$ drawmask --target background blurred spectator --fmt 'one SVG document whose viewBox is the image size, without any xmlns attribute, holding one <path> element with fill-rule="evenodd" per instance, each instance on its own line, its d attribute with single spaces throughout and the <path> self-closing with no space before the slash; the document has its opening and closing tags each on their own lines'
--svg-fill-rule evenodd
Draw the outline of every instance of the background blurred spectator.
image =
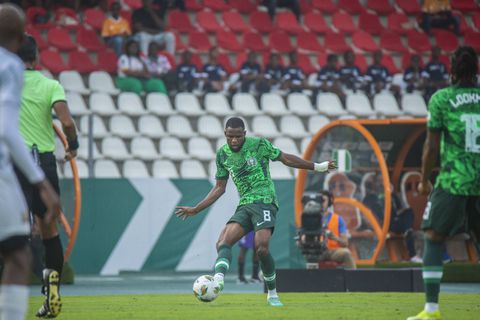
<svg viewBox="0 0 480 320">
<path fill-rule="evenodd" d="M 116 1 L 111 4 L 110 13 L 103 23 L 101 34 L 106 44 L 112 47 L 117 55 L 118 57 L 122 54 L 125 41 L 126 41 L 127 37 L 131 35 L 131 28 L 129 22 L 124 18 L 120 16 L 121 7 L 119 2 Z"/>
<path fill-rule="evenodd" d="M 181 64 L 177 66 L 176 70 L 177 74 L 177 85 L 178 91 L 183 92 L 192 92 L 196 88 L 198 79 L 199 79 L 199 74 L 196 66 L 191 62 L 192 53 L 187 50 L 182 53 L 182 60 Z"/>
<path fill-rule="evenodd" d="M 362 75 L 360 69 L 355 64 L 355 58 L 353 52 L 350 50 L 345 52 L 343 56 L 344 62 L 344 66 L 340 68 L 339 72 L 340 74 L 340 81 L 344 88 L 355 91 L 360 88 L 362 80 Z"/>
<path fill-rule="evenodd" d="M 212 47 L 209 51 L 208 62 L 204 65 L 203 70 L 203 75 L 205 79 L 203 89 L 207 92 L 222 92 L 226 89 L 225 86 L 227 78 L 227 73 L 222 65 L 218 63 L 218 48 Z"/>
<path fill-rule="evenodd" d="M 258 86 L 261 79 L 261 67 L 257 60 L 257 56 L 255 52 L 249 52 L 247 57 L 247 61 L 242 64 L 240 71 L 240 92 L 254 92 L 258 91 Z"/>
<path fill-rule="evenodd" d="M 453 30 L 456 35 L 460 35 L 459 22 L 459 18 L 453 15 L 451 9 L 450 0 L 423 0 L 421 23 L 420 25 L 425 32 L 431 35 L 431 28 L 439 28 L 448 29 L 451 25 L 453 28 Z"/>
<path fill-rule="evenodd" d="M 165 17 L 165 15 L 168 9 L 174 8 L 178 8 L 182 11 L 186 11 L 185 2 L 184 0 L 154 0 L 153 3 L 155 5 L 159 8 L 158 10 L 158 14 L 163 20 Z"/>
<path fill-rule="evenodd" d="M 288 8 L 293 12 L 299 22 L 300 20 L 300 7 L 299 0 L 263 0 L 263 5 L 267 7 L 268 11 L 269 14 L 272 20 L 272 23 L 275 19 L 275 16 L 277 7 L 283 7 Z"/>
<path fill-rule="evenodd" d="M 155 42 L 151 42 L 149 46 L 148 52 L 148 56 L 143 56 L 143 60 L 149 72 L 152 77 L 159 80 L 163 82 L 166 87 L 164 89 L 165 93 L 169 92 L 175 89 L 176 85 L 176 76 L 174 72 L 172 72 L 172 66 L 169 61 L 167 57 L 160 52 L 158 44 Z"/>
<path fill-rule="evenodd" d="M 343 103 L 345 102 L 345 95 L 339 82 L 340 76 L 339 71 L 337 67 L 338 59 L 337 55 L 333 54 L 329 54 L 327 57 L 327 63 L 317 74 L 317 78 L 315 84 L 317 91 L 319 90 L 323 92 L 331 92 L 336 94 L 340 98 Z"/>
<path fill-rule="evenodd" d="M 419 55 L 412 55 L 410 59 L 410 64 L 407 68 L 404 73 L 403 79 L 406 84 L 406 92 L 411 93 L 414 91 L 422 91 L 424 87 L 423 79 L 422 74 L 423 70 L 420 65 L 421 59 Z"/>
<path fill-rule="evenodd" d="M 425 94 L 425 100 L 428 101 L 431 96 L 438 90 L 447 86 L 448 84 L 449 75 L 445 64 L 440 61 L 441 49 L 435 46 L 432 50 L 430 62 L 426 65 L 421 75 L 426 79 Z"/>
<path fill-rule="evenodd" d="M 258 276 L 259 270 L 259 264 L 258 257 L 254 249 L 255 247 L 254 242 L 255 232 L 251 231 L 241 238 L 238 243 L 240 248 L 238 258 L 237 257 L 238 263 L 238 283 L 242 283 L 247 284 L 248 282 L 245 276 L 244 270 L 245 268 L 245 256 L 248 250 L 252 248 L 252 274 L 250 282 L 259 282 L 261 281 Z"/>
<path fill-rule="evenodd" d="M 278 53 L 271 52 L 268 63 L 266 66 L 264 72 L 264 80 L 261 85 L 259 89 L 260 92 L 277 91 L 281 88 L 281 83 L 284 73 L 284 69 L 280 63 L 280 58 Z"/>
<path fill-rule="evenodd" d="M 301 92 L 307 88 L 305 74 L 303 70 L 298 66 L 298 58 L 296 52 L 291 52 L 289 55 L 290 65 L 285 69 L 283 77 L 283 83 L 282 87 L 290 93 L 295 92 Z"/>
<path fill-rule="evenodd" d="M 379 50 L 373 53 L 373 65 L 369 66 L 366 73 L 364 77 L 365 83 L 365 90 L 368 95 L 372 96 L 379 93 L 386 89 L 388 89 L 399 99 L 400 89 L 397 85 L 392 85 L 392 77 L 389 72 L 387 68 L 381 64 L 382 56 L 382 52 Z"/>
</svg>

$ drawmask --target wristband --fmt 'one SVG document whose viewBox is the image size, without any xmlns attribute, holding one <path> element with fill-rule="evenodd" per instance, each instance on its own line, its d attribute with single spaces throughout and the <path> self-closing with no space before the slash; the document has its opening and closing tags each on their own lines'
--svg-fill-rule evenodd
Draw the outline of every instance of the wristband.
<svg viewBox="0 0 480 320">
<path fill-rule="evenodd" d="M 323 161 L 325 162 L 318 163 L 314 163 L 314 171 L 320 172 L 324 172 L 328 171 L 328 167 L 329 163 L 328 161 Z"/>
<path fill-rule="evenodd" d="M 77 137 L 73 140 L 68 140 L 68 146 L 69 150 L 74 151 L 78 149 L 79 147 L 78 137 Z"/>
</svg>

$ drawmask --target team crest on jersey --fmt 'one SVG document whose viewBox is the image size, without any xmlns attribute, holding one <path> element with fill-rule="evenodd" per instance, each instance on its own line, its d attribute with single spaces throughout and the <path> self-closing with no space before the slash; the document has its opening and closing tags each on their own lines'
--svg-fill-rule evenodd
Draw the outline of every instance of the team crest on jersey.
<svg viewBox="0 0 480 320">
<path fill-rule="evenodd" d="M 257 163 L 257 161 L 255 157 L 252 157 L 247 160 L 247 164 L 250 166 L 255 166 Z"/>
</svg>

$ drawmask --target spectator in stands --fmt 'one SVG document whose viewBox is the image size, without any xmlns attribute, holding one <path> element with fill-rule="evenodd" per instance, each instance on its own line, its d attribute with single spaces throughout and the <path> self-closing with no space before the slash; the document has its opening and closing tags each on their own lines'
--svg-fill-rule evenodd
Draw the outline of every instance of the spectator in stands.
<svg viewBox="0 0 480 320">
<path fill-rule="evenodd" d="M 106 0 L 74 0 L 74 10 L 78 12 L 87 8 L 90 8 L 99 7 L 104 11 L 106 11 L 108 7 L 108 1 Z"/>
<path fill-rule="evenodd" d="M 160 52 L 158 44 L 155 42 L 151 42 L 149 46 L 148 55 L 142 57 L 145 64 L 152 78 L 158 79 L 164 83 L 166 87 L 165 92 L 174 90 L 176 86 L 176 76 L 175 72 L 173 72 L 171 64 L 166 56 Z"/>
<path fill-rule="evenodd" d="M 164 20 L 167 10 L 173 8 L 177 8 L 181 10 L 182 11 L 186 11 L 185 1 L 183 0 L 154 0 L 153 3 L 155 5 L 159 8 L 158 10 L 158 14 L 162 20 L 163 18 Z"/>
<path fill-rule="evenodd" d="M 339 97 L 344 104 L 345 100 L 345 94 L 339 82 L 340 76 L 339 71 L 337 67 L 338 59 L 337 55 L 333 54 L 329 54 L 327 57 L 327 64 L 318 72 L 317 77 L 315 84 L 316 89 L 315 93 L 318 93 L 318 91 L 335 93 Z M 313 95 L 316 96 L 316 94 Z"/>
<path fill-rule="evenodd" d="M 422 58 L 418 55 L 413 55 L 410 60 L 410 64 L 404 72 L 403 80 L 407 84 L 406 91 L 411 94 L 413 91 L 423 91 L 424 85 L 424 80 L 422 76 L 423 71 L 420 64 Z"/>
<path fill-rule="evenodd" d="M 424 31 L 430 35 L 431 35 L 431 28 L 438 28 L 449 29 L 452 25 L 453 30 L 456 35 L 460 35 L 459 18 L 454 16 L 451 9 L 450 0 L 424 0 L 422 10 L 421 26 Z"/>
<path fill-rule="evenodd" d="M 140 52 L 138 43 L 132 39 L 126 42 L 125 53 L 121 55 L 118 61 L 118 76 L 116 79 L 116 85 L 121 91 L 134 92 L 140 95 L 142 91 L 167 93 L 164 85 L 162 81 L 158 79 L 152 79 L 147 67 L 140 57 Z"/>
<path fill-rule="evenodd" d="M 447 68 L 440 60 L 441 49 L 435 46 L 432 50 L 431 59 L 424 69 L 422 75 L 425 79 L 425 97 L 426 101 L 438 90 L 447 86 L 448 84 L 449 76 Z"/>
<path fill-rule="evenodd" d="M 362 83 L 362 75 L 360 69 L 355 64 L 355 59 L 353 51 L 349 50 L 344 53 L 343 57 L 344 61 L 344 66 L 340 68 L 339 72 L 340 74 L 340 81 L 345 88 L 356 92 L 357 89 L 359 89 Z"/>
<path fill-rule="evenodd" d="M 132 17 L 132 22 L 135 35 L 134 37 L 140 44 L 143 53 L 148 53 L 148 46 L 151 41 L 154 41 L 165 47 L 166 51 L 173 55 L 175 54 L 175 35 L 171 32 L 166 32 L 164 22 L 152 6 L 152 0 L 142 0 L 143 5 L 144 6 L 134 11 Z"/>
<path fill-rule="evenodd" d="M 240 239 L 238 243 L 240 248 L 237 260 L 238 260 L 238 283 L 247 284 L 249 281 L 245 277 L 245 271 L 244 273 L 245 265 L 245 255 L 250 248 L 252 251 L 252 274 L 250 282 L 254 283 L 261 282 L 258 275 L 259 271 L 259 265 L 258 256 L 255 251 L 255 245 L 254 241 L 255 233 L 254 231 L 250 231 L 249 233 L 245 235 Z"/>
<path fill-rule="evenodd" d="M 290 93 L 295 92 L 301 92 L 307 88 L 306 79 L 304 71 L 298 66 L 298 60 L 297 53 L 293 51 L 289 55 L 290 64 L 284 71 L 282 88 Z"/>
<path fill-rule="evenodd" d="M 104 39 L 105 43 L 113 48 L 118 57 L 123 53 L 124 43 L 131 34 L 131 28 L 129 22 L 124 18 L 120 16 L 121 7 L 119 2 L 116 1 L 111 4 L 109 16 L 104 20 L 102 28 L 101 34 Z"/>
<path fill-rule="evenodd" d="M 191 55 L 192 55 L 190 51 L 187 50 L 182 53 L 182 64 L 178 65 L 176 70 L 177 72 L 177 85 L 178 91 L 183 92 L 191 92 L 197 87 L 197 83 L 199 79 L 199 74 L 197 68 L 191 61 Z"/>
<path fill-rule="evenodd" d="M 261 75 L 261 69 L 260 65 L 257 61 L 257 56 L 255 52 L 249 52 L 247 57 L 247 61 L 242 64 L 240 71 L 240 92 L 258 92 L 258 87 L 262 78 Z"/>
<path fill-rule="evenodd" d="M 385 89 L 389 89 L 398 99 L 400 92 L 400 87 L 392 84 L 392 77 L 388 70 L 385 66 L 381 64 L 382 56 L 382 51 L 378 50 L 379 51 L 374 52 L 373 59 L 373 65 L 369 66 L 366 73 L 364 77 L 365 83 L 365 90 L 368 95 L 372 96 L 379 93 Z"/>
<path fill-rule="evenodd" d="M 274 91 L 272 92 L 278 91 L 281 87 L 281 82 L 283 78 L 284 69 L 280 63 L 280 58 L 278 53 L 272 52 L 270 55 L 268 64 L 266 66 L 264 72 L 264 79 L 259 86 L 259 94 L 264 93 L 270 91 Z"/>
<path fill-rule="evenodd" d="M 218 56 L 219 52 L 217 47 L 212 47 L 209 51 L 208 62 L 204 65 L 203 70 L 204 84 L 203 89 L 207 92 L 222 92 L 227 89 L 226 86 L 227 82 L 227 73 L 222 65 L 218 63 Z"/>
<path fill-rule="evenodd" d="M 299 22 L 300 22 L 300 5 L 299 0 L 263 0 L 263 5 L 267 7 L 268 11 L 269 14 L 272 20 L 272 22 L 275 20 L 275 16 L 277 7 L 284 7 L 290 9 L 294 14 Z"/>
</svg>

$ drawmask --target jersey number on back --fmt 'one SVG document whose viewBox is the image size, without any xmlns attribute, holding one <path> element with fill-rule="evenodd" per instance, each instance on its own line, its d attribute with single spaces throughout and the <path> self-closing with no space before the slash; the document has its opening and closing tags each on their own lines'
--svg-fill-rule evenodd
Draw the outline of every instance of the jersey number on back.
<svg viewBox="0 0 480 320">
<path fill-rule="evenodd" d="M 476 142 L 480 139 L 480 115 L 472 114 L 463 114 L 460 118 L 461 122 L 465 122 L 465 151 L 473 153 L 480 153 L 480 144 Z"/>
</svg>

